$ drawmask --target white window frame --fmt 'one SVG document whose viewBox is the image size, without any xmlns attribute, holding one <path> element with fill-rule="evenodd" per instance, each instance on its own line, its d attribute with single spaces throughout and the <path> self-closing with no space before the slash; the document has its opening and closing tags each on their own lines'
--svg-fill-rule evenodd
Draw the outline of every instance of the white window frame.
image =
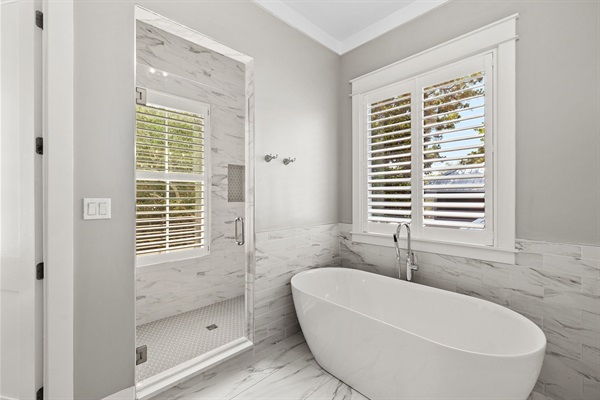
<svg viewBox="0 0 600 400">
<path fill-rule="evenodd" d="M 172 95 L 154 90 L 146 89 L 146 105 L 151 106 L 172 108 L 178 110 L 190 112 L 201 115 L 204 119 L 203 145 L 204 167 L 204 172 L 202 178 L 205 196 L 204 201 L 204 241 L 205 245 L 201 248 L 183 249 L 176 249 L 158 254 L 154 254 L 136 255 L 136 267 L 144 267 L 206 256 L 210 254 L 211 235 L 210 231 L 211 213 L 210 198 L 211 200 L 211 179 L 210 112 L 210 105 L 191 99 Z M 138 179 L 154 179 L 162 173 L 159 172 L 136 171 L 136 184 Z M 163 178 L 174 177 L 178 180 L 186 181 L 189 180 L 188 174 L 178 173 L 165 173 Z"/>
<path fill-rule="evenodd" d="M 426 79 L 427 75 L 474 57 L 491 53 L 494 60 L 492 82 L 492 118 L 486 118 L 486 164 L 491 165 L 491 211 L 488 215 L 488 204 L 486 200 L 486 222 L 493 225 L 493 239 L 477 243 L 462 239 L 451 242 L 445 234 L 430 234 L 414 224 L 412 245 L 415 250 L 501 262 L 514 262 L 515 221 L 516 131 L 516 39 L 516 22 L 519 14 L 515 14 L 452 40 L 352 80 L 353 150 L 353 218 L 352 241 L 391 247 L 393 243 L 390 232 L 369 232 L 366 219 L 366 179 L 362 179 L 367 167 L 365 147 L 366 125 L 364 112 L 369 94 L 404 82 L 412 78 Z M 413 138 L 420 133 L 417 126 L 413 125 Z M 401 237 L 400 246 L 406 246 L 405 240 Z M 413 103 L 420 100 L 418 96 L 412 98 Z M 413 161 L 420 162 L 420 156 L 416 161 L 413 150 Z M 413 185 L 413 191 L 419 190 L 419 186 Z M 427 228 L 431 233 L 440 230 Z M 488 154 L 488 144 L 493 147 Z M 420 145 L 413 140 L 413 146 Z M 486 180 L 489 171 L 486 166 Z"/>
</svg>

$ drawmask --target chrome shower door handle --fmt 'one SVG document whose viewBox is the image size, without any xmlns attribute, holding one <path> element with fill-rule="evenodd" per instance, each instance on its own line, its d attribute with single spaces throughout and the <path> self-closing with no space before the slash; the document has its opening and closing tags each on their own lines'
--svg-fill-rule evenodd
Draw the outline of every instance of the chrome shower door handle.
<svg viewBox="0 0 600 400">
<path fill-rule="evenodd" d="M 235 236 L 236 244 L 240 246 L 244 245 L 245 243 L 245 235 L 244 220 L 242 217 L 238 217 L 234 220 L 235 224 Z M 238 222 L 241 222 L 241 240 L 238 240 L 239 235 L 238 230 Z"/>
</svg>

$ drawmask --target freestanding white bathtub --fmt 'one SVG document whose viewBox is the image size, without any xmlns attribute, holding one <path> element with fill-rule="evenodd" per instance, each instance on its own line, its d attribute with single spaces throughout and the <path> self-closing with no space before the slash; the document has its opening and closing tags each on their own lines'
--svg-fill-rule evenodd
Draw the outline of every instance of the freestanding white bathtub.
<svg viewBox="0 0 600 400">
<path fill-rule="evenodd" d="M 306 271 L 295 275 L 291 280 L 293 297 L 299 321 L 309 347 L 318 363 L 326 370 L 372 400 L 387 399 L 526 399 L 532 390 L 541 369 L 546 343 L 546 337 L 536 325 L 516 312 L 490 302 L 458 294 L 361 271 L 342 268 L 323 268 Z"/>
</svg>

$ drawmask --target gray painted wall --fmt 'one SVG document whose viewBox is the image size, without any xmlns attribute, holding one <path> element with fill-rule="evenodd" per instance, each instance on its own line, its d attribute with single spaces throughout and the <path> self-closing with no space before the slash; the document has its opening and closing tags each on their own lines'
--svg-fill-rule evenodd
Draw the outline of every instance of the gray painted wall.
<svg viewBox="0 0 600 400">
<path fill-rule="evenodd" d="M 74 326 L 75 344 L 75 399 L 99 399 L 134 385 L 133 349 L 135 345 L 134 274 L 134 102 L 134 3 L 129 1 L 80 0 L 74 5 L 75 75 L 75 193 L 75 295 Z M 338 94 L 340 58 L 250 2 L 139 1 L 140 5 L 183 24 L 254 58 L 256 71 L 255 78 L 257 181 L 256 207 L 257 231 L 338 222 Z M 112 197 L 112 220 L 84 222 L 81 218 L 83 197 Z M 268 164 L 260 159 L 268 152 L 280 154 L 280 159 Z M 297 157 L 297 162 L 285 167 L 281 162 L 284 156 Z"/>
<path fill-rule="evenodd" d="M 338 222 L 338 122 L 337 118 L 340 57 L 272 16 L 259 7 L 247 1 L 187 2 L 171 1 L 167 2 L 139 1 L 140 5 L 178 22 L 254 58 L 256 96 L 256 231 Z M 267 164 L 263 158 L 267 153 L 280 154 L 279 159 Z M 298 161 L 285 167 L 281 161 L 287 156 L 296 157 Z"/>
<path fill-rule="evenodd" d="M 343 56 L 342 63 L 340 105 L 341 130 L 340 145 L 340 221 L 348 223 L 352 222 L 351 175 L 351 109 L 349 80 L 434 46 L 515 13 L 521 14 L 516 26 L 520 38 L 517 44 L 517 165 L 516 238 L 566 243 L 595 244 L 600 243 L 600 168 L 599 73 L 599 2 L 567 1 L 531 1 L 454 0 L 417 19 L 410 22 Z"/>
<path fill-rule="evenodd" d="M 134 222 L 135 218 L 134 189 L 134 125 L 135 109 L 133 100 L 134 80 L 134 27 L 133 2 L 114 2 L 76 1 L 74 7 L 74 187 L 74 339 L 74 398 L 79 399 L 99 399 L 133 385 L 135 333 L 134 328 Z M 82 201 L 84 197 L 112 197 L 112 220 L 82 220 Z"/>
</svg>

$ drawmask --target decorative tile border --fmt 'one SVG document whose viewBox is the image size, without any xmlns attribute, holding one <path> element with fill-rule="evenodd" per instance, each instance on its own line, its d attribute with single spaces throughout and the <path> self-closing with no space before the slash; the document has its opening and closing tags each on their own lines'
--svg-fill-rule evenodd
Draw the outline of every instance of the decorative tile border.
<svg viewBox="0 0 600 400">
<path fill-rule="evenodd" d="M 481 298 L 510 308 L 524 315 L 543 329 L 548 341 L 546 355 L 539 379 L 531 396 L 533 400 L 557 400 L 596 399 L 600 397 L 600 247 L 518 240 L 515 246 L 518 251 L 515 264 L 506 264 L 421 252 L 416 252 L 419 268 L 414 281 L 418 283 Z M 340 254 L 342 267 L 354 268 L 394 277 L 397 272 L 394 248 L 384 247 L 351 242 L 349 224 L 340 224 Z"/>
</svg>

